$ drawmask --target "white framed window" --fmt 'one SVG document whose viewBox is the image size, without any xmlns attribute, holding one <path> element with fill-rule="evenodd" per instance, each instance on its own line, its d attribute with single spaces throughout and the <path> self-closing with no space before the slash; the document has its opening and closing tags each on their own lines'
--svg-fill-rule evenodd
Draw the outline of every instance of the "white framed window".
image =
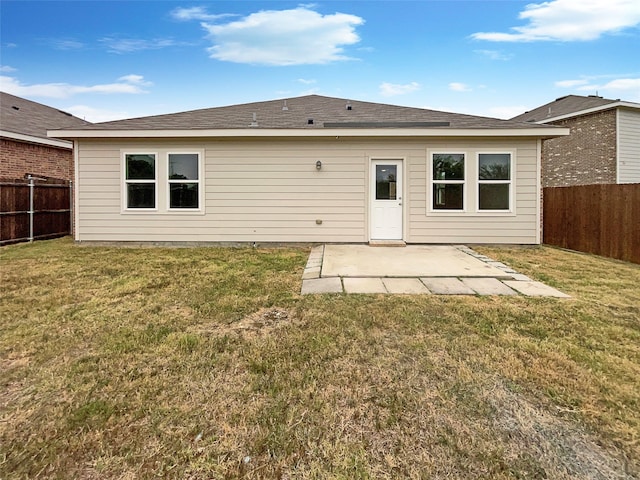
<svg viewBox="0 0 640 480">
<path fill-rule="evenodd" d="M 123 153 L 124 191 L 125 191 L 124 200 L 124 207 L 128 210 L 155 210 L 157 207 L 157 198 L 158 194 L 157 181 L 157 153 Z"/>
<path fill-rule="evenodd" d="M 202 208 L 201 183 L 201 159 L 200 153 L 193 152 L 179 153 L 167 153 L 168 183 L 168 189 L 167 193 L 168 209 L 171 211 L 194 210 L 199 210 Z"/>
<path fill-rule="evenodd" d="M 478 186 L 477 209 L 480 212 L 511 212 L 513 209 L 513 153 L 505 152 L 499 153 L 478 153 L 477 171 L 478 179 Z"/>
<path fill-rule="evenodd" d="M 466 153 L 442 152 L 430 152 L 430 168 L 429 166 L 431 184 L 430 205 L 429 210 L 435 212 L 464 212 L 466 204 Z"/>
</svg>

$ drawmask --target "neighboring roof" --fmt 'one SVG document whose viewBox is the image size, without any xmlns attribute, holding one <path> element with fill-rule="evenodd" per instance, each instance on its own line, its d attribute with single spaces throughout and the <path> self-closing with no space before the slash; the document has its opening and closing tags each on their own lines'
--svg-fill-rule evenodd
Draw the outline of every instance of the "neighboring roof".
<svg viewBox="0 0 640 480">
<path fill-rule="evenodd" d="M 312 95 L 299 97 L 190 111 L 86 125 L 60 132 L 50 132 L 50 136 L 61 138 L 90 137 L 141 136 L 145 131 L 147 136 L 262 136 L 284 134 L 298 136 L 347 135 L 362 136 L 366 133 L 379 135 L 381 128 L 392 135 L 401 133 L 436 131 L 446 135 L 443 131 L 460 131 L 496 129 L 520 131 L 538 129 L 539 135 L 544 135 L 543 131 L 561 135 L 561 130 L 551 130 L 547 127 L 528 124 L 521 122 L 407 107 Z"/>
<path fill-rule="evenodd" d="M 615 108 L 619 107 L 640 108 L 640 104 L 629 102 L 625 102 L 618 99 L 614 100 L 610 99 L 606 99 L 598 96 L 588 96 L 568 95 L 530 111 L 526 112 L 511 119 L 513 121 L 531 122 L 532 123 L 541 124 L 563 119 Z"/>
<path fill-rule="evenodd" d="M 0 136 L 17 140 L 68 148 L 72 147 L 71 143 L 53 140 L 47 137 L 47 131 L 52 129 L 67 128 L 76 128 L 84 126 L 89 123 L 66 112 L 9 94 L 4 92 L 0 92 Z"/>
</svg>

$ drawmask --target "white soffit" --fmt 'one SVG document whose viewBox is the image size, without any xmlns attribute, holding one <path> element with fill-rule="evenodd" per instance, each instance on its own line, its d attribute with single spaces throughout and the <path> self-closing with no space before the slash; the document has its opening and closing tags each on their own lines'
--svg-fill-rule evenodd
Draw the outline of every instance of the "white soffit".
<svg viewBox="0 0 640 480">
<path fill-rule="evenodd" d="M 73 146 L 72 142 L 64 140 L 56 140 L 48 138 L 45 138 L 28 135 L 0 130 L 0 137 L 2 137 L 18 141 L 30 143 L 40 144 L 59 148 L 63 148 L 71 150 Z M 64 137 L 56 137 L 59 138 L 66 138 Z M 48 137 L 52 137 L 49 134 Z"/>
<path fill-rule="evenodd" d="M 169 129 L 165 130 L 54 130 L 48 132 L 48 136 L 54 138 L 177 138 L 218 137 L 222 138 L 253 137 L 259 138 L 272 137 L 296 137 L 301 138 L 338 137 L 537 137 L 553 137 L 570 135 L 569 128 L 554 127 L 542 128 L 520 129 L 516 128 L 494 129 L 410 129 L 392 128 L 388 129 L 372 128 L 355 129 L 351 128 L 293 129 L 221 129 L 187 130 L 181 129 L 173 130 Z"/>
</svg>

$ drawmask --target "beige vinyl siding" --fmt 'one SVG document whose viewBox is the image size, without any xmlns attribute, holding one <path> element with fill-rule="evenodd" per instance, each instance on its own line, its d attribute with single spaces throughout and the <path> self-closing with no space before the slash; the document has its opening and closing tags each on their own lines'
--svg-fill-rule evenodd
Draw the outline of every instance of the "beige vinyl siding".
<svg viewBox="0 0 640 480">
<path fill-rule="evenodd" d="M 405 195 L 405 241 L 412 243 L 535 243 L 537 222 L 536 139 L 373 139 L 326 138 L 322 139 L 210 139 L 114 140 L 82 139 L 78 141 L 79 167 L 78 171 L 79 241 L 193 242 L 367 242 L 369 238 L 369 160 L 379 158 L 404 159 Z M 516 200 L 515 214 L 478 214 L 470 209 L 467 215 L 446 216 L 429 214 L 426 200 L 431 188 L 427 183 L 427 153 L 429 149 L 467 151 L 469 161 L 476 161 L 475 152 L 503 150 L 514 153 Z M 158 153 L 160 163 L 165 152 L 182 149 L 203 151 L 204 212 L 167 212 L 165 206 L 167 185 L 160 174 L 158 181 L 158 212 L 129 212 L 122 209 L 122 151 Z M 469 179 L 468 188 L 476 188 L 473 179 Z M 319 172 L 315 165 L 319 159 L 323 164 Z"/>
<path fill-rule="evenodd" d="M 637 110 L 618 109 L 618 183 L 640 183 L 640 112 Z"/>
<path fill-rule="evenodd" d="M 111 141 L 81 140 L 79 149 L 80 161 L 79 189 L 80 241 L 151 241 L 210 242 L 364 242 L 366 216 L 365 193 L 365 160 L 362 154 L 334 141 L 291 141 L 213 140 L 203 141 L 165 140 L 144 142 L 120 139 Z M 200 148 L 204 153 L 204 213 L 165 211 L 166 187 L 160 174 L 158 182 L 158 212 L 123 212 L 121 192 L 121 151 L 158 152 L 158 161 L 162 161 L 164 152 Z M 319 172 L 315 166 L 317 159 L 323 162 L 323 169 Z M 318 226 L 316 220 L 323 220 Z"/>
</svg>

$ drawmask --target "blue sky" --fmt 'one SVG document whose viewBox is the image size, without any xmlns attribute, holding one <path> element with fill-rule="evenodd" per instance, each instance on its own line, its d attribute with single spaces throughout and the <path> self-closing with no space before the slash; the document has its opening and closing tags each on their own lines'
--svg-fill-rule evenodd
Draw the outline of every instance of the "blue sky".
<svg viewBox="0 0 640 480">
<path fill-rule="evenodd" d="M 1 0 L 0 90 L 65 110 L 93 122 L 312 94 L 508 118 L 568 94 L 594 95 L 640 102 L 640 0 L 552 0 L 545 2 L 510 0 L 319 1 L 315 3 L 280 1 L 76 1 L 70 2 Z"/>
</svg>

